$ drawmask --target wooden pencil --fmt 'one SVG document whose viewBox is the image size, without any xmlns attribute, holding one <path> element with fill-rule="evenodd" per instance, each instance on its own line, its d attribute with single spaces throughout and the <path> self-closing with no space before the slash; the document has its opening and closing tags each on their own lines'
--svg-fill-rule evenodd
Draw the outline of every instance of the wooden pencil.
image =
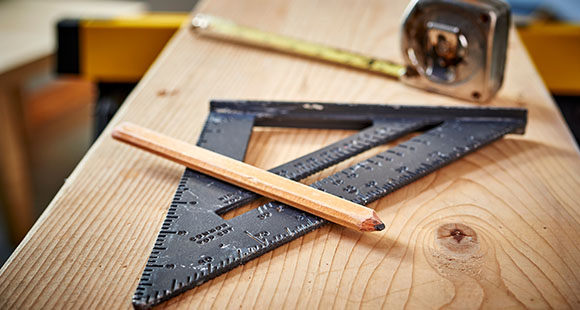
<svg viewBox="0 0 580 310">
<path fill-rule="evenodd" d="M 123 123 L 114 129 L 112 136 L 116 139 L 150 152 L 195 170 L 235 185 L 318 216 L 340 225 L 360 231 L 379 231 L 384 229 L 385 225 L 379 218 L 374 210 L 351 202 L 300 183 L 285 178 L 253 166 L 197 146 L 178 140 L 131 123 Z"/>
</svg>

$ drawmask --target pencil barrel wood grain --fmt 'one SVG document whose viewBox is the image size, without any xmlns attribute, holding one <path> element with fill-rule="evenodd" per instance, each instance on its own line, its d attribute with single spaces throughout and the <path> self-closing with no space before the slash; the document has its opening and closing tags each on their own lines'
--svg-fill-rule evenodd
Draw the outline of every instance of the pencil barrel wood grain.
<svg viewBox="0 0 580 310">
<path fill-rule="evenodd" d="M 156 132 L 131 123 L 123 123 L 115 128 L 111 135 L 116 139 L 165 158 L 216 178 L 313 214 L 340 225 L 360 231 L 378 231 L 383 230 L 385 226 L 374 210 L 313 188 L 298 182 L 293 181 L 253 166 L 214 152 Z"/>
</svg>

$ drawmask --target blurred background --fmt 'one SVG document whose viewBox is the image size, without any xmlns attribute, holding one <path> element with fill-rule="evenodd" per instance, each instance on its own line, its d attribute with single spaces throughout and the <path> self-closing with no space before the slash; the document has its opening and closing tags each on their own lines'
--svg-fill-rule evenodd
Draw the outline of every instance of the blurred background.
<svg viewBox="0 0 580 310">
<path fill-rule="evenodd" d="M 0 0 L 0 265 L 2 265 L 49 203 L 101 131 L 163 47 L 194 7 L 196 0 L 93 1 L 31 0 Z M 580 135 L 580 29 L 580 0 L 509 0 L 517 29 L 537 68 L 561 110 L 577 140 Z"/>
</svg>

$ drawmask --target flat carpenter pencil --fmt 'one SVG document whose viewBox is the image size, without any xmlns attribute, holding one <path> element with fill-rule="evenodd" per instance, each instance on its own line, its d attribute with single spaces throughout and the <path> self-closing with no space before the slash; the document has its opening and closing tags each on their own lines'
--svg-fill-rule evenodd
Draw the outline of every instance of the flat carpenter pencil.
<svg viewBox="0 0 580 310">
<path fill-rule="evenodd" d="M 267 171 L 208 150 L 164 135 L 131 123 L 123 123 L 115 128 L 112 134 L 114 138 L 208 175 L 302 210 L 343 226 L 360 231 L 380 231 L 386 227 L 373 210 L 340 198 L 295 181 L 290 180 Z"/>
</svg>

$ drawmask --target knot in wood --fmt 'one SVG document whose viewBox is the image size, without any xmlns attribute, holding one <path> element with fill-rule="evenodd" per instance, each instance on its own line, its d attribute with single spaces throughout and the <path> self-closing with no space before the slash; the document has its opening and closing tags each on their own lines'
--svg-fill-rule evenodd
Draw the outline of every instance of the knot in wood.
<svg viewBox="0 0 580 310">
<path fill-rule="evenodd" d="M 451 232 L 451 236 L 458 242 L 456 243 L 460 243 L 464 236 L 466 236 L 462 230 L 456 229 Z"/>
<path fill-rule="evenodd" d="M 157 92 L 157 96 L 161 97 L 172 96 L 177 95 L 179 91 L 176 89 L 171 90 L 163 89 L 159 89 Z"/>
<path fill-rule="evenodd" d="M 471 254 L 479 249 L 479 242 L 477 234 L 472 228 L 466 225 L 458 223 L 448 223 L 440 226 L 437 230 L 436 241 L 441 248 L 456 254 Z"/>
</svg>

